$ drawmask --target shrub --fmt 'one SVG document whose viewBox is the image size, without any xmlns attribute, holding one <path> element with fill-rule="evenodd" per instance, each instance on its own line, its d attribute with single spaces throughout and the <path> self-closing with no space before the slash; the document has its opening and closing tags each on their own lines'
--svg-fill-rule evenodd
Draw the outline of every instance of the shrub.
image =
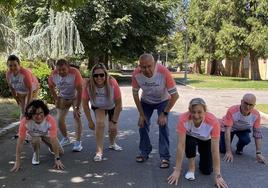
<svg viewBox="0 0 268 188">
<path fill-rule="evenodd" d="M 8 98 L 6 97 L 11 97 L 12 95 L 9 89 L 9 88 L 6 78 L 6 70 L 0 70 L 0 89 L 1 87 L 0 92 L 0 96 L 3 97 Z"/>
</svg>

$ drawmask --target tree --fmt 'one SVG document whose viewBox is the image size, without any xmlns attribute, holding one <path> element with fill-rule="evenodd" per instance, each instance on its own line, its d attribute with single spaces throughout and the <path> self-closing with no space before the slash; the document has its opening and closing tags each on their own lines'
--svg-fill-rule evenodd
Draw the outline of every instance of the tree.
<svg viewBox="0 0 268 188">
<path fill-rule="evenodd" d="M 94 58 L 98 58 L 101 61 L 107 64 L 113 57 L 118 59 L 131 58 L 137 58 L 142 52 L 154 52 L 157 41 L 157 38 L 168 34 L 169 30 L 173 26 L 171 18 L 169 14 L 170 6 L 166 1 L 153 0 L 155 1 L 147 0 L 141 0 L 133 1 L 123 0 L 113 1 L 93 0 L 86 3 L 84 7 L 79 8 L 76 12 L 76 21 L 81 37 L 81 39 L 85 47 L 86 54 L 92 62 Z"/>
</svg>

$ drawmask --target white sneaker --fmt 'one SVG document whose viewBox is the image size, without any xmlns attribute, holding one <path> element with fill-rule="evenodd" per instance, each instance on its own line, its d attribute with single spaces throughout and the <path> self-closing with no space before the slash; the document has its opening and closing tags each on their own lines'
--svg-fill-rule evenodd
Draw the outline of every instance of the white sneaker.
<svg viewBox="0 0 268 188">
<path fill-rule="evenodd" d="M 191 181 L 195 180 L 195 176 L 194 172 L 192 172 L 188 171 L 185 175 L 185 177 L 186 179 Z"/>
<path fill-rule="evenodd" d="M 67 145 L 71 143 L 69 138 L 67 137 L 63 137 L 61 141 L 60 140 L 60 144 L 62 147 Z"/>
<path fill-rule="evenodd" d="M 75 140 L 74 145 L 72 150 L 76 152 L 80 152 L 83 148 L 81 143 L 83 142 L 79 141 L 76 141 Z"/>
<path fill-rule="evenodd" d="M 96 154 L 94 158 L 94 161 L 97 162 L 99 162 L 103 160 L 102 155 L 103 154 L 97 153 Z"/>
<path fill-rule="evenodd" d="M 111 149 L 117 151 L 122 151 L 123 149 L 123 148 L 115 143 L 110 145 L 109 144 L 109 149 Z"/>
<path fill-rule="evenodd" d="M 40 164 L 39 155 L 39 153 L 38 155 L 35 151 L 33 154 L 32 160 L 32 164 L 35 165 L 36 165 Z"/>
</svg>

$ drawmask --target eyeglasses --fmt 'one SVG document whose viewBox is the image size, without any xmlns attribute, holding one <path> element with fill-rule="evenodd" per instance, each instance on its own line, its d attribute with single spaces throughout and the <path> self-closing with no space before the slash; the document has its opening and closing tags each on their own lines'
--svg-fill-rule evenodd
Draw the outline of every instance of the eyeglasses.
<svg viewBox="0 0 268 188">
<path fill-rule="evenodd" d="M 251 104 L 245 101 L 243 101 L 245 105 L 252 107 L 256 105 L 255 104 Z"/>
<path fill-rule="evenodd" d="M 97 74 L 93 74 L 94 79 L 95 78 L 100 77 L 102 78 L 106 75 L 104 73 L 101 73 Z"/>
<path fill-rule="evenodd" d="M 34 113 L 33 116 L 45 115 L 44 114 L 44 112 L 40 112 L 38 113 Z"/>
</svg>

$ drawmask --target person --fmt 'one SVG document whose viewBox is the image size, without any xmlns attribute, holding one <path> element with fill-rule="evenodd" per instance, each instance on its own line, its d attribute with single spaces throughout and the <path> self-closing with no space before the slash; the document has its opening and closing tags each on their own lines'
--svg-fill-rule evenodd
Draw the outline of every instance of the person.
<svg viewBox="0 0 268 188">
<path fill-rule="evenodd" d="M 160 168 L 168 168 L 170 155 L 169 150 L 169 143 L 168 120 L 168 115 L 170 111 L 176 102 L 179 97 L 176 87 L 175 82 L 170 73 L 163 65 L 157 64 L 151 54 L 146 53 L 139 56 L 139 65 L 134 71 L 132 75 L 132 85 L 133 97 L 137 108 L 139 113 L 139 118 L 138 122 L 140 138 L 140 142 L 139 146 L 140 154 L 136 158 L 136 162 L 143 162 L 147 160 L 149 155 L 152 150 L 152 146 L 150 141 L 149 134 L 150 119 L 154 110 L 156 109 L 158 114 L 158 118 L 157 122 L 159 126 L 159 144 L 160 164 Z M 139 96 L 139 91 L 141 87 L 142 92 L 141 99 Z"/>
<path fill-rule="evenodd" d="M 81 140 L 82 128 L 82 124 L 81 120 L 80 115 L 81 114 L 80 109 L 82 97 L 82 89 L 83 81 L 80 71 L 70 66 L 68 61 L 64 59 L 59 59 L 56 63 L 56 68 L 49 77 L 48 81 L 50 90 L 54 99 L 55 99 L 55 103 L 57 110 L 58 125 L 60 130 L 63 137 L 60 143 L 63 146 L 67 145 L 71 143 L 67 133 L 66 123 L 65 122 L 65 118 L 71 106 L 73 107 L 73 113 L 75 124 L 76 140 L 74 143 L 72 151 L 79 152 L 83 149 Z M 57 95 L 56 89 L 59 91 Z"/>
<path fill-rule="evenodd" d="M 23 68 L 20 64 L 20 59 L 15 55 L 10 55 L 7 60 L 8 71 L 6 72 L 6 76 L 7 82 L 11 91 L 12 96 L 13 96 L 20 108 L 20 119 L 25 113 L 25 109 L 28 104 L 34 99 L 38 96 L 39 83 L 36 77 L 32 74 L 30 70 Z"/>
<path fill-rule="evenodd" d="M 88 81 L 87 81 L 83 91 L 83 98 L 82 102 L 84 111 L 89 124 L 89 128 L 95 129 L 96 141 L 96 154 L 93 161 L 103 161 L 103 150 L 105 118 L 108 113 L 109 127 L 109 141 L 110 143 L 109 148 L 120 152 L 123 148 L 116 144 L 115 140 L 117 135 L 118 123 L 120 113 L 122 109 L 122 102 L 120 89 L 117 82 L 113 77 L 109 75 L 104 65 L 100 63 L 96 63 L 93 67 L 91 71 L 91 76 Z M 91 116 L 89 105 L 89 100 L 91 104 L 91 108 L 94 112 L 96 121 L 96 128 Z"/>
<path fill-rule="evenodd" d="M 181 174 L 181 170 L 184 153 L 188 159 L 189 163 L 188 164 L 189 168 L 187 173 L 185 174 L 185 178 L 189 180 L 195 180 L 195 167 L 196 147 L 198 147 L 198 151 L 200 155 L 199 168 L 201 172 L 206 175 L 210 175 L 214 170 L 214 180 L 217 188 L 226 188 L 228 187 L 221 175 L 220 168 L 219 140 L 220 134 L 220 125 L 217 118 L 211 113 L 207 111 L 207 107 L 205 101 L 201 98 L 195 98 L 190 101 L 189 106 L 189 111 L 184 113 L 180 115 L 178 124 L 177 128 L 178 136 L 178 141 L 176 159 L 176 165 L 172 174 L 168 178 L 168 183 L 171 184 L 175 183 L 177 185 L 179 178 Z"/>
<path fill-rule="evenodd" d="M 20 169 L 21 165 L 21 153 L 23 148 L 24 140 L 26 135 L 30 138 L 33 149 L 32 165 L 36 165 L 40 164 L 40 145 L 42 141 L 49 147 L 50 152 L 54 154 L 55 159 L 54 164 L 54 168 L 63 170 L 64 166 L 60 159 L 60 155 L 64 153 L 64 152 L 57 138 L 57 129 L 56 122 L 53 117 L 49 114 L 49 110 L 47 106 L 43 101 L 39 100 L 34 100 L 28 104 L 25 111 L 25 117 L 20 121 L 19 130 L 19 137 L 17 141 L 16 152 L 16 161 L 11 171 L 16 173 Z"/>
<path fill-rule="evenodd" d="M 258 111 L 254 109 L 256 102 L 256 97 L 253 93 L 248 93 L 243 96 L 240 105 L 235 105 L 230 107 L 225 115 L 222 120 L 222 128 L 220 142 L 220 152 L 225 153 L 224 160 L 228 162 L 233 162 L 233 156 L 231 147 L 231 143 L 235 134 L 238 138 L 238 141 L 236 145 L 236 149 L 235 153 L 242 156 L 244 147 L 250 143 L 251 141 L 250 137 L 251 129 L 253 129 L 253 137 L 255 138 L 256 154 L 256 158 L 258 162 L 267 164 L 267 161 L 263 155 L 262 156 L 261 147 L 262 135 L 260 127 L 260 115 Z"/>
</svg>

